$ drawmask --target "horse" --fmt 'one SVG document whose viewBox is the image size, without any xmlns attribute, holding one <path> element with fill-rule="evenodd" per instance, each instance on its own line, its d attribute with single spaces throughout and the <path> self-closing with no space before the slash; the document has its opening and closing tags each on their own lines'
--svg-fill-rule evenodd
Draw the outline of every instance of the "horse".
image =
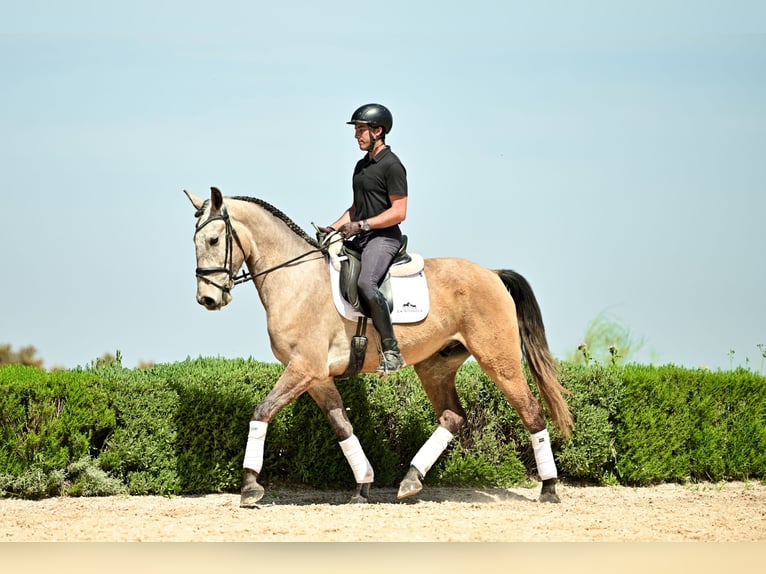
<svg viewBox="0 0 766 574">
<path fill-rule="evenodd" d="M 375 473 L 355 433 L 335 383 L 349 368 L 352 341 L 362 323 L 345 318 L 334 305 L 327 249 L 274 206 L 260 199 L 242 196 L 225 196 L 213 186 L 208 200 L 184 190 L 195 209 L 196 301 L 209 310 L 219 310 L 231 302 L 233 286 L 252 280 L 264 305 L 271 351 L 284 368 L 282 374 L 255 409 L 249 423 L 243 466 L 240 507 L 256 507 L 266 491 L 257 479 L 262 470 L 268 424 L 281 409 L 307 392 L 325 415 L 352 470 L 357 486 L 350 503 L 368 503 Z M 565 396 L 569 392 L 557 379 L 557 364 L 549 348 L 538 302 L 528 280 L 513 270 L 492 270 L 463 258 L 423 258 L 430 308 L 423 320 L 394 326 L 404 360 L 414 369 L 438 417 L 438 427 L 417 452 L 399 486 L 397 497 L 400 501 L 423 491 L 425 476 L 467 420 L 455 386 L 456 375 L 462 364 L 472 356 L 507 398 L 530 434 L 538 475 L 542 483 L 538 502 L 561 502 L 556 490 L 558 475 L 546 422 L 546 413 L 566 439 L 575 425 Z M 379 355 L 367 352 L 359 363 L 359 373 L 375 373 L 379 365 Z M 522 368 L 525 360 L 541 395 L 542 403 L 535 398 Z M 377 336 L 373 327 L 364 323 L 363 334 L 370 338 Z"/>
</svg>

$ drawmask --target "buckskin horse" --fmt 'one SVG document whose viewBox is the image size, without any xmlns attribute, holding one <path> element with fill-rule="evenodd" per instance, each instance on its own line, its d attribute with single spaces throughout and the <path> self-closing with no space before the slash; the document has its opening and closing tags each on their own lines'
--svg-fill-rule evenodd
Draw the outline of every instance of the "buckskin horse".
<svg viewBox="0 0 766 574">
<path fill-rule="evenodd" d="M 249 426 L 243 466 L 240 506 L 253 508 L 265 493 L 257 478 L 262 469 L 267 426 L 277 412 L 305 392 L 311 396 L 327 418 L 358 484 L 350 502 L 367 502 L 374 473 L 346 413 L 335 379 L 349 374 L 355 337 L 375 338 L 373 326 L 344 316 L 334 302 L 332 263 L 318 235 L 314 240 L 279 209 L 260 199 L 245 197 L 226 197 L 214 186 L 207 201 L 184 190 L 196 210 L 195 245 L 196 252 L 197 302 L 210 310 L 219 310 L 232 300 L 231 291 L 236 284 L 252 280 L 264 305 L 272 352 L 285 368 L 269 393 L 255 408 Z M 522 360 L 526 361 L 551 419 L 566 439 L 575 423 L 564 396 L 567 391 L 557 380 L 556 362 L 549 349 L 539 305 L 528 281 L 513 270 L 492 270 L 458 257 L 422 259 L 429 307 L 427 315 L 419 321 L 395 324 L 395 330 L 405 362 L 413 367 L 437 415 L 440 424 L 416 454 L 398 488 L 398 500 L 421 492 L 425 475 L 467 419 L 455 386 L 456 373 L 471 355 L 512 404 L 530 435 L 538 474 L 542 483 L 539 502 L 561 502 L 556 492 L 557 472 L 543 409 L 531 391 L 524 374 Z M 380 363 L 377 352 L 364 353 L 353 372 L 374 373 Z M 244 264 L 248 270 L 237 274 Z"/>
</svg>

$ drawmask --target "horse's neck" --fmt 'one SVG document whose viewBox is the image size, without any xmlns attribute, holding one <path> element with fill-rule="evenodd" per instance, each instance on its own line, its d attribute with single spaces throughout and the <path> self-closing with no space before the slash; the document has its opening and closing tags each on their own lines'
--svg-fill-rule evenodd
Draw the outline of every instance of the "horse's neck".
<svg viewBox="0 0 766 574">
<path fill-rule="evenodd" d="M 236 209 L 232 210 L 235 218 L 247 231 L 250 244 L 250 255 L 246 263 L 251 274 L 263 277 L 269 276 L 269 281 L 255 281 L 260 292 L 263 286 L 269 286 L 273 291 L 284 293 L 286 297 L 293 297 L 294 288 L 312 283 L 312 277 L 317 275 L 317 258 L 323 258 L 320 253 L 310 254 L 304 258 L 300 257 L 311 252 L 316 248 L 290 228 L 287 223 L 258 204 L 240 200 L 235 203 Z M 296 258 L 300 258 L 295 264 L 278 267 Z M 279 267 L 273 271 L 268 270 Z"/>
</svg>

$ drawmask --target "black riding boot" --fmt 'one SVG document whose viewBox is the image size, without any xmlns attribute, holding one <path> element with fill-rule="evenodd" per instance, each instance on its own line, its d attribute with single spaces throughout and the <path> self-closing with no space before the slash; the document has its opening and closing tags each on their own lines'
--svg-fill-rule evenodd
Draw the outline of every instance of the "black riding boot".
<svg viewBox="0 0 766 574">
<path fill-rule="evenodd" d="M 374 298 L 369 302 L 370 314 L 374 326 L 380 335 L 383 355 L 382 362 L 376 371 L 389 374 L 397 371 L 405 366 L 405 362 L 400 352 L 397 341 L 394 335 L 392 322 L 388 305 L 383 295 L 378 292 Z"/>
</svg>

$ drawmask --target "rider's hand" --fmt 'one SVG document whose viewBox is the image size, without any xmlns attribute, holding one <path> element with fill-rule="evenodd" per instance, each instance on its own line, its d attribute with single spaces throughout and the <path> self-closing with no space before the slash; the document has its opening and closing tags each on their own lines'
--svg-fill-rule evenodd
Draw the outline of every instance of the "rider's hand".
<svg viewBox="0 0 766 574">
<path fill-rule="evenodd" d="M 361 221 L 350 221 L 342 225 L 338 231 L 342 235 L 347 238 L 362 232 L 363 230 L 363 225 Z"/>
<path fill-rule="evenodd" d="M 316 232 L 316 238 L 322 249 L 326 249 L 325 243 L 327 239 L 333 235 L 331 234 L 337 233 L 335 229 L 331 226 L 324 227 L 322 226 L 315 226 Z"/>
</svg>

